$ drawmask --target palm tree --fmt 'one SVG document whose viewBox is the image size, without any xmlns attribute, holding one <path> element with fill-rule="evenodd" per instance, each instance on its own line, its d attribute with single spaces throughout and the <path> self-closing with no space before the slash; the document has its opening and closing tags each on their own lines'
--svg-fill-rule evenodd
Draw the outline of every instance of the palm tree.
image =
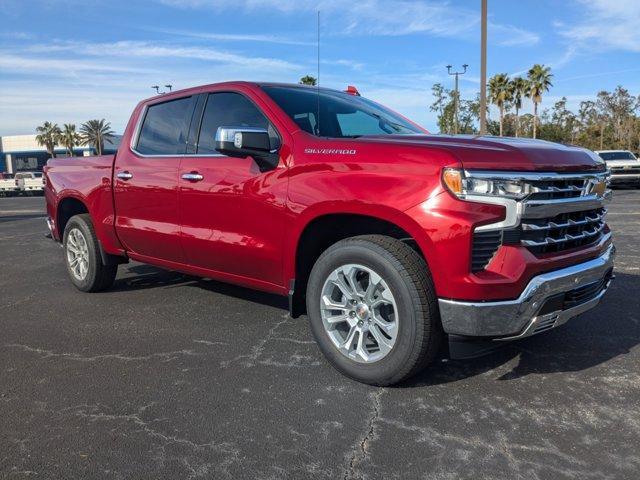
<svg viewBox="0 0 640 480">
<path fill-rule="evenodd" d="M 488 92 L 490 101 L 497 106 L 498 106 L 500 114 L 499 125 L 499 135 L 503 137 L 503 125 L 505 104 L 511 100 L 511 96 L 510 83 L 507 74 L 501 73 L 493 76 L 488 83 Z"/>
<path fill-rule="evenodd" d="M 527 93 L 529 89 L 529 84 L 528 80 L 518 76 L 511 80 L 510 85 L 511 94 L 515 108 L 516 124 L 515 136 L 519 138 L 520 128 L 520 124 L 519 111 L 522 107 L 522 102 L 523 98 Z"/>
<path fill-rule="evenodd" d="M 528 77 L 529 85 L 528 92 L 526 96 L 532 99 L 534 107 L 533 138 L 536 138 L 538 118 L 538 105 L 542 100 L 542 94 L 548 91 L 550 86 L 552 86 L 551 79 L 553 75 L 550 73 L 550 68 L 540 64 L 535 64 L 528 72 Z"/>
<path fill-rule="evenodd" d="M 317 84 L 317 80 L 314 76 L 306 75 L 300 79 L 299 84 L 314 86 Z"/>
<path fill-rule="evenodd" d="M 107 142 L 111 144 L 114 133 L 110 128 L 110 124 L 103 119 L 99 120 L 90 120 L 80 126 L 80 130 L 82 142 L 83 145 L 88 145 L 92 146 L 96 149 L 97 155 L 102 155 L 104 148 L 104 143 Z"/>
<path fill-rule="evenodd" d="M 36 128 L 37 133 L 36 140 L 39 145 L 44 146 L 51 157 L 55 158 L 55 147 L 58 143 L 60 141 L 61 131 L 58 125 L 47 121 L 45 121 L 43 125 Z"/>
<path fill-rule="evenodd" d="M 60 142 L 66 149 L 69 156 L 73 156 L 73 149 L 81 143 L 82 139 L 80 135 L 76 132 L 75 124 L 65 124 L 61 135 Z"/>
</svg>

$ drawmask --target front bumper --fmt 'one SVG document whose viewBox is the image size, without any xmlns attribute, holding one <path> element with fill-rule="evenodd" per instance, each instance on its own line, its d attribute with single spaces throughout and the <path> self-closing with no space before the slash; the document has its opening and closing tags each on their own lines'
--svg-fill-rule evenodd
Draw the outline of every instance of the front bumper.
<svg viewBox="0 0 640 480">
<path fill-rule="evenodd" d="M 530 282 L 518 298 L 514 300 L 483 302 L 468 302 L 439 298 L 439 309 L 444 331 L 450 334 L 477 337 L 487 337 L 499 340 L 509 340 L 526 337 L 559 326 L 572 318 L 596 306 L 604 295 L 610 284 L 615 254 L 615 248 L 612 244 L 601 256 L 589 261 L 536 276 Z"/>
</svg>

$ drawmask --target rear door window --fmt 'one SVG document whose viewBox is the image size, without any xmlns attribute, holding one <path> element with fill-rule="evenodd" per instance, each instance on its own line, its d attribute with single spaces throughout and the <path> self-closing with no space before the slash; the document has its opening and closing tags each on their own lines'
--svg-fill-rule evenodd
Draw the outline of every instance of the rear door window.
<svg viewBox="0 0 640 480">
<path fill-rule="evenodd" d="M 194 104 L 194 97 L 187 97 L 148 106 L 139 135 L 136 147 L 137 152 L 144 155 L 180 155 L 185 153 L 186 144 L 188 131 Z"/>
</svg>

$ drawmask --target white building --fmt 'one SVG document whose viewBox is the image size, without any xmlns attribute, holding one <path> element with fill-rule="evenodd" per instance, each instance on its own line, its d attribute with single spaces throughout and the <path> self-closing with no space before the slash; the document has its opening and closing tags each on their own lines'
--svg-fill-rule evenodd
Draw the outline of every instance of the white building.
<svg viewBox="0 0 640 480">
<path fill-rule="evenodd" d="M 44 147 L 38 144 L 36 140 L 36 135 L 13 135 L 0 137 L 0 172 L 15 173 L 21 171 L 41 171 L 49 157 L 49 155 Z M 116 151 L 121 139 L 121 135 L 116 135 L 112 140 L 114 144 L 105 143 L 104 149 L 104 153 L 113 153 Z M 79 146 L 74 149 L 74 156 L 89 156 L 95 153 L 93 148 L 88 146 Z M 55 149 L 56 156 L 67 156 L 66 149 L 58 144 Z"/>
</svg>

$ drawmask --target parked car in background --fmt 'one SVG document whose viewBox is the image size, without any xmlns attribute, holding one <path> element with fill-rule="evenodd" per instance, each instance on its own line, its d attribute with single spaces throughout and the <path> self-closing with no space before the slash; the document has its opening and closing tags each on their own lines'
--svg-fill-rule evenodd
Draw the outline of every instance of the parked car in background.
<svg viewBox="0 0 640 480">
<path fill-rule="evenodd" d="M 116 155 L 50 159 L 45 169 L 48 224 L 54 239 L 64 243 L 64 257 L 71 282 L 81 291 L 102 291 L 113 284 L 119 264 L 133 260 L 288 296 L 292 317 L 307 313 L 313 335 L 329 362 L 351 378 L 377 385 L 395 384 L 423 368 L 434 356 L 446 333 L 451 357 L 469 355 L 474 340 L 484 348 L 547 331 L 598 305 L 611 282 L 615 250 L 606 220 L 607 173 L 604 161 L 590 150 L 534 140 L 490 137 L 430 135 L 421 127 L 381 105 L 351 93 L 296 85 L 229 82 L 173 92 L 141 102 L 135 109 Z"/>
<path fill-rule="evenodd" d="M 617 185 L 640 186 L 640 161 L 632 152 L 624 150 L 605 150 L 596 152 L 606 163 L 611 173 L 610 182 L 613 185 Z"/>
<path fill-rule="evenodd" d="M 19 172 L 15 174 L 15 184 L 19 193 L 33 194 L 34 193 L 43 193 L 44 181 L 44 177 L 42 172 Z"/>
<path fill-rule="evenodd" d="M 13 195 L 18 192 L 18 188 L 12 174 L 0 172 L 0 196 L 4 196 Z"/>
</svg>

